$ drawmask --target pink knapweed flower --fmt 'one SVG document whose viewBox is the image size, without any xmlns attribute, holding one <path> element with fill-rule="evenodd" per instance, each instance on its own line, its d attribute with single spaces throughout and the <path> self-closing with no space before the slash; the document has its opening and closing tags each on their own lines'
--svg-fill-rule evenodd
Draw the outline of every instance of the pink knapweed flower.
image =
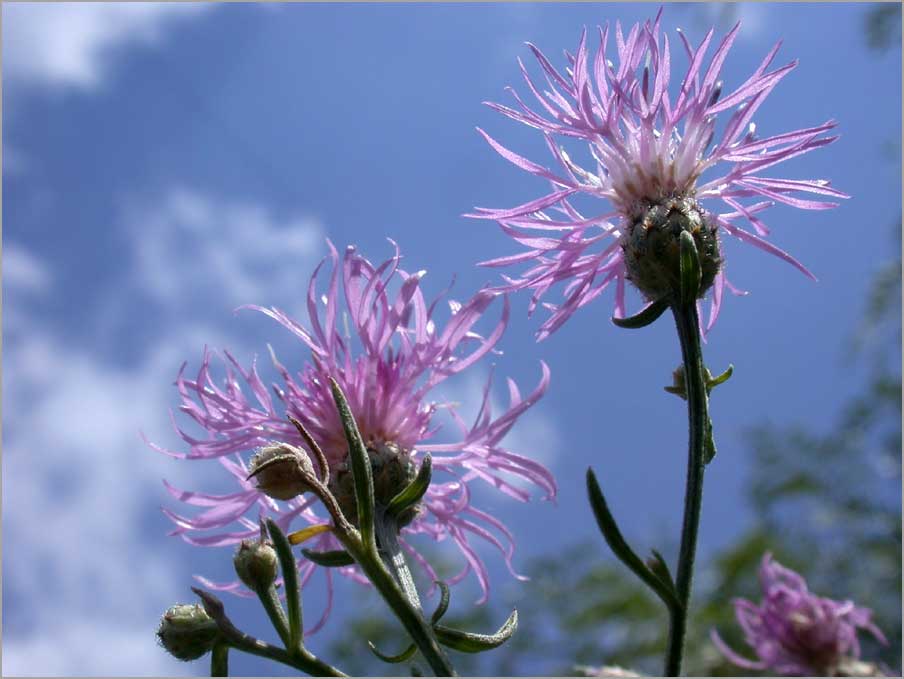
<svg viewBox="0 0 904 679">
<path fill-rule="evenodd" d="M 837 124 L 830 120 L 818 126 L 759 137 L 752 121 L 756 112 L 776 85 L 796 66 L 796 62 L 768 71 L 781 43 L 776 45 L 747 80 L 725 95 L 719 74 L 739 30 L 739 23 L 724 37 L 706 67 L 704 60 L 714 34 L 711 29 L 695 49 L 681 30 L 678 34 L 689 64 L 680 80 L 672 76 L 673 64 L 669 37 L 660 31 L 661 10 L 652 23 L 635 24 L 625 37 L 618 21 L 614 32 L 617 64 L 606 58 L 610 26 L 599 30 L 600 47 L 593 56 L 584 30 L 575 56 L 566 52 L 566 71 L 560 72 L 535 46 L 528 44 L 545 76 L 546 86 L 541 90 L 518 60 L 527 86 L 540 105 L 531 109 L 513 89 L 516 108 L 487 102 L 492 109 L 542 132 L 559 169 L 546 168 L 511 151 L 477 128 L 499 155 L 525 171 L 551 182 L 551 193 L 510 209 L 479 208 L 471 217 L 496 220 L 507 234 L 527 250 L 482 263 L 495 268 L 523 262 L 530 266 L 519 278 L 507 278 L 502 290 L 533 289 L 530 313 L 550 287 L 564 282 L 564 302 L 543 305 L 553 312 L 538 331 L 541 340 L 557 329 L 577 310 L 615 283 L 615 315 L 625 316 L 625 279 L 643 288 L 626 263 L 624 249 L 633 226 L 641 223 L 646 210 L 675 201 L 692 205 L 716 233 L 723 232 L 788 262 L 812 278 L 812 274 L 798 261 L 765 239 L 769 230 L 759 215 L 777 202 L 812 211 L 835 207 L 837 203 L 799 197 L 800 192 L 847 198 L 825 180 L 803 180 L 761 175 L 773 166 L 833 142 L 837 137 L 822 136 Z M 719 315 L 724 290 L 744 294 L 728 282 L 721 267 L 713 281 L 707 331 Z M 586 217 L 572 202 L 578 196 L 604 199 L 609 204 Z M 570 157 L 556 138 L 578 139 L 587 164 Z M 717 199 L 727 208 L 717 205 L 704 211 L 704 202 Z"/>
<path fill-rule="evenodd" d="M 422 534 L 436 541 L 453 540 L 465 559 L 464 569 L 446 582 L 453 584 L 473 571 L 486 599 L 489 589 L 486 567 L 470 542 L 474 537 L 498 547 L 512 572 L 513 537 L 501 521 L 473 504 L 468 483 L 479 478 L 513 498 L 526 502 L 530 494 L 519 480 L 540 488 L 550 500 L 556 496 L 556 481 L 543 465 L 506 449 L 501 442 L 518 419 L 546 392 L 550 372 L 544 363 L 540 383 L 526 398 L 509 379 L 509 408 L 495 419 L 490 408 L 490 380 L 486 384 L 475 420 L 469 425 L 460 417 L 455 404 L 431 401 L 430 391 L 448 378 L 465 370 L 494 349 L 508 322 L 509 306 L 504 300 L 500 319 L 485 338 L 473 329 L 497 295 L 484 289 L 462 304 L 449 300 L 451 316 L 441 328 L 436 319 L 439 297 L 428 305 L 419 286 L 424 272 L 409 274 L 399 268 L 399 252 L 376 267 L 349 247 L 342 261 L 330 243 L 332 269 L 325 295 L 317 291 L 317 277 L 327 258 L 315 269 L 307 293 L 308 329 L 276 308 L 250 307 L 269 315 L 296 336 L 310 352 L 310 359 L 295 376 L 273 356 L 273 363 L 282 380 L 270 393 L 253 364 L 246 370 L 226 351 L 225 380 L 219 383 L 211 373 L 212 352 L 205 350 L 197 377 L 186 377 L 184 364 L 176 380 L 182 403 L 180 409 L 207 434 L 198 438 L 177 427 L 190 452 L 162 451 L 185 459 L 215 460 L 233 476 L 240 490 L 227 496 L 185 491 L 166 485 L 176 499 L 204 510 L 191 517 L 163 509 L 176 525 L 174 532 L 193 545 L 232 545 L 257 535 L 259 515 L 272 517 L 284 531 L 327 522 L 326 513 L 309 494 L 280 503 L 262 493 L 249 477 L 248 459 L 255 450 L 275 441 L 306 447 L 286 415 L 299 419 L 320 445 L 333 472 L 345 468 L 347 445 L 327 378 L 333 377 L 343 389 L 367 446 L 380 456 L 403 454 L 407 465 L 429 452 L 433 457 L 433 479 L 416 518 L 402 530 L 401 545 L 434 581 L 438 577 L 408 539 Z M 447 443 L 437 438 L 440 412 L 448 412 L 461 434 Z M 317 551 L 342 548 L 329 532 L 306 544 Z M 198 577 L 207 587 L 248 595 L 239 582 L 217 583 Z M 313 576 L 315 565 L 303 558 L 297 562 L 303 584 Z M 365 582 L 354 566 L 338 569 L 342 574 Z M 324 569 L 332 592 L 331 569 Z"/>
<path fill-rule="evenodd" d="M 714 629 L 711 634 L 711 639 L 730 662 L 745 669 L 774 671 L 781 676 L 835 676 L 843 665 L 856 661 L 860 655 L 858 629 L 866 629 L 882 642 L 886 641 L 880 630 L 871 621 L 871 611 L 848 601 L 839 602 L 810 593 L 803 577 L 779 564 L 767 553 L 763 558 L 759 572 L 763 598 L 759 605 L 744 599 L 734 599 L 736 617 L 744 632 L 746 641 L 755 651 L 757 659 L 751 660 L 739 655 L 727 646 Z"/>
</svg>

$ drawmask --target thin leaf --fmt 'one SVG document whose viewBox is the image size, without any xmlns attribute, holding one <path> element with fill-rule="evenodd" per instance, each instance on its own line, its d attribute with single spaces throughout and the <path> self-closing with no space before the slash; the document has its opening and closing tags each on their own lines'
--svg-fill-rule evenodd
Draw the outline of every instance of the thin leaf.
<svg viewBox="0 0 904 679">
<path fill-rule="evenodd" d="M 503 625 L 495 634 L 487 635 L 463 632 L 439 625 L 434 627 L 437 639 L 441 644 L 458 651 L 468 653 L 478 653 L 496 648 L 506 642 L 516 631 L 518 623 L 518 610 L 514 610 Z"/>
</svg>

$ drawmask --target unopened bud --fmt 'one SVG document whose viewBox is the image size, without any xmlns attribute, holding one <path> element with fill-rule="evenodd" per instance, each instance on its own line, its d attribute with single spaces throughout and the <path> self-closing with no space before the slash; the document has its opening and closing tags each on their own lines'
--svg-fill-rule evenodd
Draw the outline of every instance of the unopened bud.
<svg viewBox="0 0 904 679">
<path fill-rule="evenodd" d="M 289 500 L 311 490 L 310 481 L 315 478 L 313 466 L 307 454 L 302 450 L 284 443 L 273 443 L 259 449 L 251 459 L 249 478 L 255 477 L 258 489 L 270 497 L 281 500 Z"/>
<path fill-rule="evenodd" d="M 701 281 L 697 297 L 701 297 L 712 285 L 721 264 L 721 258 L 716 226 L 692 197 L 688 197 L 666 198 L 662 202 L 645 207 L 626 231 L 622 244 L 629 279 L 649 300 L 656 301 L 679 294 L 681 278 L 680 253 L 680 236 L 682 231 L 688 231 L 694 240 L 700 263 Z"/>
<path fill-rule="evenodd" d="M 188 661 L 198 659 L 210 651 L 218 640 L 220 633 L 216 623 L 199 604 L 180 604 L 172 607 L 165 612 L 161 619 L 157 634 L 159 642 L 166 651 L 179 660 Z"/>
<path fill-rule="evenodd" d="M 367 445 L 367 451 L 371 466 L 375 501 L 377 505 L 386 507 L 395 496 L 407 487 L 417 475 L 417 468 L 412 460 L 410 452 L 391 442 Z M 335 467 L 329 486 L 337 500 L 344 515 L 353 525 L 358 526 L 357 511 L 353 477 L 347 463 Z M 397 517 L 397 523 L 400 528 L 410 523 L 419 513 L 419 505 L 408 509 Z"/>
<path fill-rule="evenodd" d="M 234 567 L 239 578 L 243 583 L 254 591 L 267 590 L 275 581 L 278 574 L 278 556 L 270 541 L 243 540 L 234 556 Z"/>
</svg>

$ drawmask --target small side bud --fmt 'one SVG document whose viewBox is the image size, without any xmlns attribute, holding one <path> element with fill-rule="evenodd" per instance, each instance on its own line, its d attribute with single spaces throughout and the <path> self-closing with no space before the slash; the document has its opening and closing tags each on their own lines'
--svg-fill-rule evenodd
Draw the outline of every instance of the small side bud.
<svg viewBox="0 0 904 679">
<path fill-rule="evenodd" d="M 316 479 L 310 458 L 303 450 L 284 443 L 273 443 L 259 449 L 251 459 L 249 478 L 255 477 L 258 489 L 269 497 L 280 500 L 289 500 L 311 490 L 311 481 Z"/>
<path fill-rule="evenodd" d="M 276 580 L 278 573 L 278 559 L 276 551 L 269 541 L 243 540 L 234 556 L 234 566 L 239 579 L 247 586 L 254 591 L 263 591 L 268 589 Z"/>
<path fill-rule="evenodd" d="M 196 660 L 212 650 L 221 635 L 216 623 L 199 604 L 179 604 L 168 609 L 162 617 L 157 632 L 157 637 L 162 647 L 175 658 L 184 661 Z"/>
</svg>

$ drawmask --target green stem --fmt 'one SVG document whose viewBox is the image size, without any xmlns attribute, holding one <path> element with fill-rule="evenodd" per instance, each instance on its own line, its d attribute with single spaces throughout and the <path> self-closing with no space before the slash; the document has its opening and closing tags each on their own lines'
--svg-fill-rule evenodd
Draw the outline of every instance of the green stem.
<svg viewBox="0 0 904 679">
<path fill-rule="evenodd" d="M 253 638 L 248 635 L 242 634 L 242 639 L 230 639 L 229 643 L 232 647 L 249 654 L 270 659 L 302 671 L 311 676 L 326 677 L 342 677 L 349 676 L 324 662 L 306 650 L 304 650 L 299 654 L 291 654 L 283 649 Z"/>
<path fill-rule="evenodd" d="M 337 532 L 337 537 L 342 541 L 347 550 L 355 559 L 365 574 L 389 606 L 437 676 L 458 676 L 437 640 L 434 630 L 424 617 L 420 608 L 407 597 L 399 583 L 388 569 L 377 550 L 370 550 L 358 540 L 347 539 Z M 378 520 L 377 525 L 384 523 Z"/>
<path fill-rule="evenodd" d="M 292 643 L 288 623 L 285 612 L 280 601 L 275 585 L 271 585 L 267 590 L 259 590 L 256 592 L 267 614 L 287 650 L 292 648 Z"/>
<path fill-rule="evenodd" d="M 222 602 L 212 594 L 193 586 L 191 590 L 201 598 L 206 611 L 216 622 L 222 637 L 222 642 L 233 648 L 256 656 L 268 658 L 300 670 L 312 676 L 330 676 L 343 677 L 347 675 L 319 659 L 303 647 L 293 653 L 260 640 L 236 628 L 226 614 Z"/>
<path fill-rule="evenodd" d="M 228 659 L 229 645 L 224 642 L 219 642 L 213 648 L 211 654 L 211 664 L 210 677 L 228 677 Z"/>
<path fill-rule="evenodd" d="M 685 374 L 689 422 L 689 447 L 683 523 L 676 583 L 676 589 L 680 607 L 670 608 L 670 626 L 665 671 L 666 676 L 680 676 L 685 641 L 699 523 L 701 513 L 707 427 L 709 420 L 705 376 L 703 365 L 698 316 L 695 300 L 684 303 L 676 302 L 672 308 L 681 345 Z"/>
<path fill-rule="evenodd" d="M 407 599 L 419 612 L 423 612 L 417 589 L 398 540 L 399 527 L 396 518 L 377 506 L 375 514 L 375 525 L 378 548 L 383 558 L 385 564 L 401 587 Z"/>
</svg>

